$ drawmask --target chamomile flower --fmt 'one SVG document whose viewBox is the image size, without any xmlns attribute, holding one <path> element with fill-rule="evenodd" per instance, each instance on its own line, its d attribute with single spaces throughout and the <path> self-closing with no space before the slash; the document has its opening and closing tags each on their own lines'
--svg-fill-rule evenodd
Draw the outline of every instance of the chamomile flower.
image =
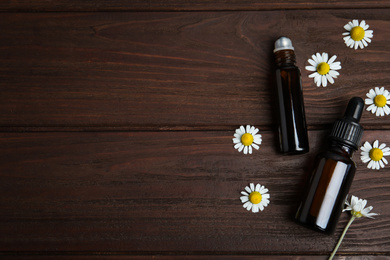
<svg viewBox="0 0 390 260">
<path fill-rule="evenodd" d="M 376 215 L 380 215 L 376 213 L 371 213 L 369 212 L 373 209 L 372 205 L 366 208 L 365 207 L 367 203 L 367 200 L 360 199 L 357 197 L 352 195 L 351 202 L 350 204 L 346 199 L 345 204 L 348 206 L 342 211 L 351 211 L 351 217 L 337 243 L 331 255 L 331 256 L 327 259 L 332 260 L 341 244 L 346 233 L 350 226 L 356 218 L 366 217 L 371 218 Z"/>
<path fill-rule="evenodd" d="M 343 38 L 347 46 L 356 50 L 359 46 L 362 49 L 368 46 L 368 43 L 370 43 L 373 36 L 373 30 L 366 30 L 370 27 L 369 26 L 364 20 L 362 20 L 359 25 L 359 20 L 354 20 L 349 22 L 343 27 L 349 32 L 344 32 L 342 35 L 346 36 Z"/>
<path fill-rule="evenodd" d="M 308 63 L 312 66 L 305 66 L 306 70 L 314 72 L 315 73 L 310 74 L 308 78 L 314 78 L 314 81 L 318 87 L 322 86 L 326 88 L 328 80 L 332 85 L 334 82 L 334 78 L 338 78 L 336 77 L 339 76 L 339 72 L 337 70 L 341 69 L 341 62 L 334 62 L 337 56 L 335 55 L 328 59 L 328 54 L 324 52 L 322 55 L 319 53 L 312 55 L 312 59 L 308 59 Z"/>
<path fill-rule="evenodd" d="M 240 192 L 243 196 L 240 197 L 242 203 L 244 203 L 243 206 L 245 208 L 249 211 L 252 210 L 253 213 L 256 213 L 260 211 L 263 211 L 266 206 L 270 203 L 269 198 L 270 200 L 270 195 L 267 193 L 268 189 L 258 183 L 256 186 L 252 183 L 250 183 L 250 185 L 245 187 L 245 191 Z"/>
<path fill-rule="evenodd" d="M 384 87 L 379 88 L 377 87 L 374 89 L 376 90 L 372 89 L 365 95 L 369 98 L 365 99 L 365 104 L 368 105 L 367 110 L 367 111 L 371 111 L 373 114 L 376 113 L 376 116 L 380 116 L 389 115 L 390 113 L 390 109 L 388 105 L 390 105 L 390 95 L 389 91 L 384 89 Z"/>
<path fill-rule="evenodd" d="M 259 131 L 259 129 L 254 127 L 254 126 L 247 125 L 245 129 L 244 126 L 240 126 L 240 128 L 236 129 L 233 140 L 235 150 L 237 148 L 239 152 L 243 151 L 244 154 L 252 154 L 252 147 L 258 150 L 260 145 L 262 141 L 262 137 L 261 134 L 257 134 Z"/>
<path fill-rule="evenodd" d="M 390 147 L 386 147 L 386 144 L 382 143 L 380 146 L 378 140 L 377 140 L 371 145 L 367 140 L 361 148 L 361 159 L 363 163 L 368 163 L 367 168 L 379 170 L 380 168 L 384 168 L 386 163 L 387 164 L 389 163 L 388 162 L 384 156 L 386 156 L 390 155 Z"/>
<path fill-rule="evenodd" d="M 355 217 L 355 218 L 359 218 L 363 217 L 374 218 L 372 217 L 379 214 L 376 213 L 370 213 L 370 212 L 373 208 L 374 207 L 370 206 L 366 208 L 365 207 L 367 203 L 367 200 L 360 199 L 357 197 L 353 195 L 352 195 L 350 204 L 347 199 L 344 203 L 348 206 L 342 211 L 351 211 L 351 215 Z"/>
</svg>

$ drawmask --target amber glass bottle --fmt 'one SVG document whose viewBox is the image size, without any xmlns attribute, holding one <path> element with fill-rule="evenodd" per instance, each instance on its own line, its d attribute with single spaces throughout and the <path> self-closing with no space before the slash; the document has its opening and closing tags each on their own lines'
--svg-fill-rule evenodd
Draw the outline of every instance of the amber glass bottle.
<svg viewBox="0 0 390 260">
<path fill-rule="evenodd" d="M 351 159 L 353 152 L 357 150 L 364 130 L 358 122 L 359 122 L 364 105 L 364 101 L 358 97 L 350 99 L 347 109 L 343 118 L 335 122 L 333 129 L 329 137 L 329 146 L 327 150 L 316 157 L 315 164 L 309 180 L 302 200 L 295 217 L 298 222 L 312 229 L 329 234 L 333 233 L 340 215 L 347 195 L 354 177 L 356 167 L 354 161 Z"/>
<path fill-rule="evenodd" d="M 294 50 L 290 38 L 282 37 L 275 42 L 275 49 L 274 49 L 276 68 L 276 84 L 278 104 L 278 121 L 280 148 L 281 152 L 287 154 L 294 154 L 309 152 L 309 146 L 306 122 L 304 106 L 302 83 L 301 82 L 301 74 L 299 68 L 295 65 L 296 61 Z"/>
</svg>

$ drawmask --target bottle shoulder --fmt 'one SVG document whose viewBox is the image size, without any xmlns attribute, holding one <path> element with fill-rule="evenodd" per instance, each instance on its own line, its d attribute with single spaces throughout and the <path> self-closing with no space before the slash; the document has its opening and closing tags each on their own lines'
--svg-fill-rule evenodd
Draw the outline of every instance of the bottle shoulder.
<svg viewBox="0 0 390 260">
<path fill-rule="evenodd" d="M 320 159 L 331 160 L 336 161 L 340 161 L 347 164 L 355 165 L 355 163 L 351 157 L 350 155 L 345 154 L 327 150 L 322 152 L 317 155 L 317 160 Z"/>
</svg>

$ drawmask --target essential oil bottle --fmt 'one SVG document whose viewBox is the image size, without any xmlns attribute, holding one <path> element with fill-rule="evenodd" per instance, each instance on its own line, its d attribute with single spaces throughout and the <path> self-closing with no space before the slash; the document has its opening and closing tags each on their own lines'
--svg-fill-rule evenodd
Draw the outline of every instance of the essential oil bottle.
<svg viewBox="0 0 390 260">
<path fill-rule="evenodd" d="M 303 92 L 300 69 L 295 65 L 296 61 L 296 57 L 294 52 L 294 48 L 290 39 L 286 37 L 280 37 L 275 43 L 275 47 L 274 51 L 276 67 L 276 83 L 278 106 L 278 124 L 280 148 L 280 152 L 287 154 L 294 154 L 305 153 L 309 151 L 309 146 L 303 98 Z"/>
<path fill-rule="evenodd" d="M 315 160 L 315 165 L 307 184 L 304 195 L 295 217 L 296 221 L 308 227 L 327 234 L 332 234 L 334 231 L 350 188 L 355 172 L 356 167 L 352 157 L 353 152 L 357 150 L 363 133 L 363 129 L 359 122 L 364 106 L 364 101 L 358 97 L 354 97 L 349 102 L 343 118 L 335 122 L 333 129 L 329 137 L 328 148 L 325 152 L 318 154 Z"/>
</svg>

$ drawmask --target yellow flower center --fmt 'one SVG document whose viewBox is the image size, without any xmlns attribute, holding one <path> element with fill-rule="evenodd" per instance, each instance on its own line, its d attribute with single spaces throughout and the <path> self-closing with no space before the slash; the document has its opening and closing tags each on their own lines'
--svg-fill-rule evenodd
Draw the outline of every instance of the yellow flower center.
<svg viewBox="0 0 390 260">
<path fill-rule="evenodd" d="M 322 63 L 318 64 L 317 68 L 317 72 L 321 75 L 324 75 L 328 73 L 330 69 L 329 63 L 328 65 L 326 62 L 320 62 Z"/>
<path fill-rule="evenodd" d="M 262 200 L 262 196 L 259 192 L 255 191 L 251 193 L 250 192 L 249 198 L 250 202 L 254 204 L 257 204 L 261 202 Z"/>
<path fill-rule="evenodd" d="M 352 210 L 351 212 L 353 216 L 357 218 L 361 218 L 363 216 L 361 212 L 360 211 L 356 211 Z"/>
<path fill-rule="evenodd" d="M 365 34 L 365 32 L 363 28 L 359 26 L 358 26 L 351 28 L 350 34 L 351 38 L 355 41 L 360 41 L 364 38 Z"/>
<path fill-rule="evenodd" d="M 242 135 L 241 140 L 242 144 L 246 146 L 250 146 L 253 142 L 254 139 L 252 135 L 248 133 L 246 133 Z"/>
<path fill-rule="evenodd" d="M 385 106 L 387 101 L 385 96 L 383 95 L 377 95 L 376 97 L 375 95 L 374 102 L 377 107 L 383 107 Z"/>
<path fill-rule="evenodd" d="M 380 161 L 382 158 L 383 157 L 383 153 L 381 149 L 377 148 L 372 148 L 369 153 L 370 158 L 374 161 Z"/>
</svg>

